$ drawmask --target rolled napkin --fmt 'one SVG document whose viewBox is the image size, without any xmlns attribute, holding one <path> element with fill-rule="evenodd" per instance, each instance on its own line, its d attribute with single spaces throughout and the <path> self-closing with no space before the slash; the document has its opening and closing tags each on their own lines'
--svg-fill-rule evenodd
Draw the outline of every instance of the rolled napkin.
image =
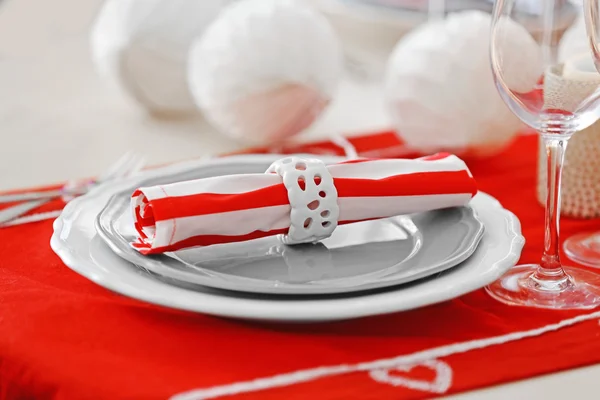
<svg viewBox="0 0 600 400">
<path fill-rule="evenodd" d="M 337 225 L 431 210 L 466 205 L 477 192 L 475 181 L 464 162 L 453 154 L 441 153 L 417 159 L 357 159 L 327 166 L 318 160 L 288 157 L 276 162 L 263 174 L 245 174 L 220 176 L 137 189 L 132 195 L 131 206 L 138 237 L 132 245 L 143 254 L 154 254 L 180 250 L 185 248 L 243 241 L 274 235 L 283 235 L 284 242 L 289 244 L 315 242 L 330 236 Z"/>
</svg>

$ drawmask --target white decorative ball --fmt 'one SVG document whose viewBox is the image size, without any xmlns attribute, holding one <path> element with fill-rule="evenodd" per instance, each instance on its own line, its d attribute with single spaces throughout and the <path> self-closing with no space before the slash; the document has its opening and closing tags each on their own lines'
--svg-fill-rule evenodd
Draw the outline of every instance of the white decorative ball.
<svg viewBox="0 0 600 400">
<path fill-rule="evenodd" d="M 207 29 L 202 37 L 193 44 L 190 52 L 189 79 L 193 96 L 207 119 L 226 134 L 250 142 L 275 142 L 299 133 L 312 124 L 332 98 L 342 71 L 341 47 L 332 28 L 324 17 L 301 2 L 290 0 L 242 0 L 228 7 Z"/>
<path fill-rule="evenodd" d="M 190 94 L 187 79 L 187 59 L 189 47 L 193 40 L 202 34 L 208 24 L 214 20 L 222 7 L 232 0 L 108 0 L 102 6 L 91 32 L 91 45 L 93 60 L 99 72 L 152 112 L 160 113 L 187 112 L 195 110 L 195 106 Z"/>
<path fill-rule="evenodd" d="M 559 43 L 558 56 L 559 60 L 562 61 L 585 54 L 591 59 L 591 46 L 587 35 L 583 13 L 575 21 L 567 31 L 563 35 Z"/>
<path fill-rule="evenodd" d="M 492 74 L 489 55 L 491 15 L 477 11 L 468 11 L 449 15 L 446 19 L 427 23 L 416 29 L 399 41 L 388 62 L 385 84 L 386 100 L 392 120 L 399 134 L 410 147 L 427 152 L 443 150 L 480 155 L 487 155 L 498 151 L 506 145 L 523 125 L 520 121 L 508 108 L 497 91 Z M 515 57 L 504 57 L 512 63 L 502 66 L 506 81 L 516 90 L 524 93 L 533 90 L 543 70 L 541 56 L 536 55 L 528 65 L 514 63 Z M 507 35 L 502 35 L 508 51 L 537 53 L 539 49 L 531 35 L 520 25 L 506 19 L 501 23 Z"/>
</svg>

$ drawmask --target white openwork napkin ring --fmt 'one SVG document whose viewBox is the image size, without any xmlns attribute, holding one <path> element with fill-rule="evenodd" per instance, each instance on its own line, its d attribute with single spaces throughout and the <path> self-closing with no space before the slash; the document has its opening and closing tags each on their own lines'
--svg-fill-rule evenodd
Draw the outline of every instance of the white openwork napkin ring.
<svg viewBox="0 0 600 400">
<path fill-rule="evenodd" d="M 337 191 L 332 177 L 326 166 L 322 161 L 315 159 L 307 159 L 296 157 L 287 157 L 273 163 L 265 173 L 275 173 L 282 177 L 283 183 L 286 188 L 291 209 L 290 216 L 291 223 L 288 234 L 283 239 L 285 244 L 292 244 L 316 242 L 324 239 L 330 236 L 338 225 L 339 211 Z"/>
</svg>

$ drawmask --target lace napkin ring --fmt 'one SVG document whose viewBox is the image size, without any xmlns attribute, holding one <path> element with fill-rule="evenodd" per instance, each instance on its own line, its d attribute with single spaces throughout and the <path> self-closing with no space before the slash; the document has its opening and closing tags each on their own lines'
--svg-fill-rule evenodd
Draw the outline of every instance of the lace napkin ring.
<svg viewBox="0 0 600 400">
<path fill-rule="evenodd" d="M 337 191 L 332 177 L 326 166 L 322 161 L 315 159 L 307 159 L 296 157 L 287 157 L 273 163 L 265 173 L 275 173 L 282 177 L 283 183 L 287 190 L 288 197 L 291 208 L 290 217 L 291 224 L 288 233 L 283 239 L 284 243 L 289 244 L 307 243 L 320 241 L 330 236 L 338 225 L 339 211 Z"/>
</svg>

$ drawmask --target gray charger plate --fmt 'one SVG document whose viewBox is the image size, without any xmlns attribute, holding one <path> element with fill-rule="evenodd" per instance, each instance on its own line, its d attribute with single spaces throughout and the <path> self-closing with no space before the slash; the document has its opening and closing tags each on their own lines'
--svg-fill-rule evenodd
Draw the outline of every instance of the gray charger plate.
<svg viewBox="0 0 600 400">
<path fill-rule="evenodd" d="M 347 293 L 404 284 L 442 272 L 463 262 L 475 251 L 484 231 L 484 226 L 471 207 L 461 207 L 339 226 L 332 236 L 321 243 L 295 246 L 284 245 L 278 236 L 244 242 L 195 248 L 154 256 L 143 256 L 129 245 L 136 238 L 129 210 L 130 195 L 137 187 L 153 185 L 227 174 L 264 172 L 269 165 L 232 158 L 230 163 L 213 165 L 209 164 L 189 170 L 148 179 L 141 179 L 112 197 L 95 221 L 96 231 L 114 253 L 143 269 L 170 279 L 215 288 L 246 292 L 289 295 Z"/>
</svg>

